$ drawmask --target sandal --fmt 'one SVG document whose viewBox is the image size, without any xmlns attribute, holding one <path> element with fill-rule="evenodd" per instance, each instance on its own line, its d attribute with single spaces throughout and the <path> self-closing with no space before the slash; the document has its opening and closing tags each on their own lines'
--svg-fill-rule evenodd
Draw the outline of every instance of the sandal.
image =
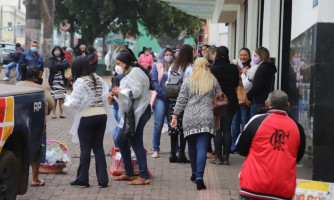
<svg viewBox="0 0 334 200">
<path fill-rule="evenodd" d="M 31 183 L 30 186 L 34 187 L 41 186 L 45 186 L 45 182 L 42 180 L 38 183 L 33 183 L 35 184 Z"/>
<path fill-rule="evenodd" d="M 52 116 L 52 119 L 56 119 L 57 117 L 56 116 Z"/>
<path fill-rule="evenodd" d="M 114 181 L 132 181 L 136 179 L 136 177 L 134 176 L 128 176 L 130 175 L 123 174 L 123 175 L 116 177 L 113 178 Z"/>
<path fill-rule="evenodd" d="M 136 178 L 136 179 L 129 182 L 128 181 L 128 185 L 146 185 L 150 184 L 150 180 L 148 179 L 146 179 L 140 177 Z"/>
<path fill-rule="evenodd" d="M 67 118 L 65 116 L 61 115 L 58 117 L 63 118 Z"/>
</svg>

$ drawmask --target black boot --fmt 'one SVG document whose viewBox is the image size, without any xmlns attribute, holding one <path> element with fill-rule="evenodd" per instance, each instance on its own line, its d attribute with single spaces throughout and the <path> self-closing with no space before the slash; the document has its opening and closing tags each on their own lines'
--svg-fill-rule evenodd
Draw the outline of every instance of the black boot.
<svg viewBox="0 0 334 200">
<path fill-rule="evenodd" d="M 176 152 L 172 153 L 171 151 L 169 158 L 170 163 L 174 163 L 178 162 L 178 158 L 175 153 Z"/>
<path fill-rule="evenodd" d="M 172 134 L 170 135 L 171 143 L 171 150 L 169 158 L 170 163 L 176 163 L 178 161 L 178 157 L 176 155 L 176 147 L 178 136 L 176 134 Z"/>
<path fill-rule="evenodd" d="M 229 165 L 229 155 L 223 155 L 223 165 Z"/>
<path fill-rule="evenodd" d="M 197 190 L 207 189 L 206 188 L 206 187 L 204 183 L 203 179 L 198 179 L 196 180 Z"/>
<path fill-rule="evenodd" d="M 177 161 L 179 163 L 190 163 L 190 162 L 186 157 L 184 151 L 182 154 L 180 151 L 179 156 L 179 157 Z"/>
<path fill-rule="evenodd" d="M 190 178 L 191 181 L 194 182 L 196 181 L 196 174 L 192 174 Z"/>
</svg>

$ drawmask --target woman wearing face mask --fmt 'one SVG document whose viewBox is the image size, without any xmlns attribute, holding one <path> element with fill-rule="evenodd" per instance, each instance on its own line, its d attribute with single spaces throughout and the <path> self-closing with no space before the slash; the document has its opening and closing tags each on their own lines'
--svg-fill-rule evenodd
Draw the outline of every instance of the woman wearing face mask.
<svg viewBox="0 0 334 200">
<path fill-rule="evenodd" d="M 251 101 L 250 118 L 259 113 L 260 109 L 264 107 L 265 102 L 269 94 L 274 88 L 275 76 L 276 71 L 277 73 L 276 67 L 274 63 L 270 62 L 270 55 L 268 49 L 264 47 L 259 47 L 255 49 L 254 56 L 251 61 L 256 65 L 259 65 L 255 73 L 254 77 L 252 81 L 252 85 L 251 89 L 247 93 L 247 98 Z"/>
<path fill-rule="evenodd" d="M 43 89 L 46 99 L 46 113 L 45 117 L 48 115 L 53 107 L 53 101 L 51 96 L 47 89 L 43 86 L 42 85 L 43 80 L 42 75 L 42 71 L 37 67 L 28 67 L 24 64 L 20 66 L 20 71 L 21 77 L 20 81 L 15 85 L 19 86 L 32 87 L 39 88 Z M 38 176 L 38 171 L 40 163 L 39 159 L 38 161 L 33 161 L 32 165 L 31 163 L 32 169 L 32 175 L 31 186 L 41 186 L 45 185 L 44 181 L 39 179 Z M 43 139 L 42 143 L 46 146 L 46 120 L 45 118 L 44 124 L 44 128 Z"/>
<path fill-rule="evenodd" d="M 204 53 L 204 59 L 205 57 L 208 61 L 211 67 L 213 65 L 213 61 L 215 60 L 217 49 L 218 48 L 213 46 L 208 48 L 207 49 Z"/>
<path fill-rule="evenodd" d="M 240 79 L 239 77 L 239 84 L 237 92 L 238 97 L 239 105 L 234 115 L 232 123 L 232 145 L 231 149 L 233 153 L 236 151 L 236 143 L 235 145 L 238 135 L 239 135 L 241 130 L 243 130 L 245 126 L 249 119 L 249 109 L 250 103 L 246 97 L 247 92 L 243 86 L 241 77 Z M 250 52 L 248 48 L 242 48 L 239 52 L 239 57 L 237 62 L 237 66 L 240 73 L 240 75 L 245 68 L 245 71 L 251 68 L 251 56 Z M 240 126 L 243 128 L 240 130 Z"/>
<path fill-rule="evenodd" d="M 52 51 L 52 57 L 48 59 L 48 64 L 50 72 L 49 77 L 49 84 L 51 88 L 51 95 L 54 100 L 54 105 L 55 105 L 52 111 L 52 119 L 56 119 L 56 112 L 57 102 L 59 102 L 59 109 L 60 113 L 59 117 L 62 118 L 66 118 L 63 114 L 63 110 L 62 106 L 64 102 L 64 93 L 66 93 L 67 80 L 64 75 L 65 71 L 69 66 L 69 63 L 62 50 L 60 46 L 55 46 Z"/>
<path fill-rule="evenodd" d="M 146 153 L 143 144 L 143 134 L 144 128 L 151 115 L 151 108 L 149 104 L 150 100 L 151 92 L 154 88 L 149 72 L 144 67 L 139 65 L 133 53 L 130 49 L 125 49 L 120 51 L 116 58 L 116 64 L 122 67 L 123 71 L 124 77 L 120 82 L 120 87 L 114 87 L 108 97 L 109 99 L 109 104 L 111 104 L 114 100 L 118 102 L 121 115 L 121 117 L 116 138 L 116 142 L 120 150 L 124 164 L 125 174 L 114 178 L 115 181 L 129 181 L 128 185 L 145 185 L 150 183 L 147 167 L 147 162 Z M 135 135 L 129 139 L 124 138 L 122 132 L 124 117 L 124 112 L 128 110 L 129 94 L 131 90 L 134 102 L 133 104 L 135 119 Z M 139 169 L 139 177 L 135 178 L 131 158 L 131 154 L 129 146 L 129 142 L 136 156 Z"/>
<path fill-rule="evenodd" d="M 144 52 L 144 54 L 141 54 L 138 60 L 138 63 L 146 69 L 150 70 L 152 67 L 154 63 L 154 61 L 152 55 L 150 53 L 150 49 L 148 48 L 146 48 Z"/>
<path fill-rule="evenodd" d="M 160 145 L 160 141 L 161 133 L 164 122 L 166 116 L 168 120 L 168 101 L 166 100 L 164 86 L 166 82 L 168 75 L 168 70 L 172 63 L 174 56 L 172 49 L 166 48 L 163 55 L 162 62 L 154 64 L 151 73 L 153 83 L 156 91 L 156 95 L 153 95 L 151 101 L 151 105 L 153 108 L 154 121 L 153 134 L 153 148 L 154 152 L 152 156 L 154 158 L 159 157 Z"/>
</svg>

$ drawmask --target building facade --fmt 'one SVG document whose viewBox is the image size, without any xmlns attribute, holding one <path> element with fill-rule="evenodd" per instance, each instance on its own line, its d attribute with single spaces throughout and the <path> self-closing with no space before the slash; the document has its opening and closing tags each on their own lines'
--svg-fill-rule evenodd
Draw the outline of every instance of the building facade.
<svg viewBox="0 0 334 200">
<path fill-rule="evenodd" d="M 275 88 L 285 90 L 289 95 L 289 100 L 291 104 L 290 116 L 301 123 L 305 130 L 307 138 L 306 155 L 312 162 L 313 179 L 318 180 L 334 182 L 334 138 L 334 125 L 332 115 L 334 111 L 334 105 L 330 103 L 334 101 L 334 85 L 330 79 L 334 73 L 334 57 L 330 54 L 334 53 L 334 0 L 210 0 L 193 0 L 191 5 L 198 5 L 198 9 L 204 8 L 200 14 L 196 13 L 196 9 L 187 7 L 183 9 L 187 13 L 210 20 L 212 24 L 219 23 L 228 23 L 228 44 L 231 58 L 236 58 L 240 48 L 246 47 L 253 51 L 256 47 L 263 46 L 269 49 L 271 58 L 277 67 Z M 179 4 L 186 4 L 191 2 L 186 0 L 165 0 L 176 7 L 182 8 Z"/>
<path fill-rule="evenodd" d="M 15 43 L 20 42 L 18 43 L 24 44 L 25 38 L 25 6 L 24 6 L 22 1 L 20 0 L 0 0 L 0 28 L 1 26 L 0 33 L 0 41 L 7 42 Z M 9 22 L 12 26 L 12 30 L 8 30 L 8 27 L 7 29 Z"/>
</svg>

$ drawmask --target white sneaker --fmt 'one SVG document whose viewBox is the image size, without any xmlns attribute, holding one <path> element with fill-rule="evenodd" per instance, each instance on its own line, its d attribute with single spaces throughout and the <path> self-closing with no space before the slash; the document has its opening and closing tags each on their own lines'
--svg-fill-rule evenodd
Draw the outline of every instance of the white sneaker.
<svg viewBox="0 0 334 200">
<path fill-rule="evenodd" d="M 10 80 L 9 79 L 9 77 L 5 77 L 1 80 L 6 81 Z"/>
<path fill-rule="evenodd" d="M 168 131 L 168 125 L 164 124 L 164 125 L 161 132 L 163 133 L 167 133 Z"/>
</svg>

